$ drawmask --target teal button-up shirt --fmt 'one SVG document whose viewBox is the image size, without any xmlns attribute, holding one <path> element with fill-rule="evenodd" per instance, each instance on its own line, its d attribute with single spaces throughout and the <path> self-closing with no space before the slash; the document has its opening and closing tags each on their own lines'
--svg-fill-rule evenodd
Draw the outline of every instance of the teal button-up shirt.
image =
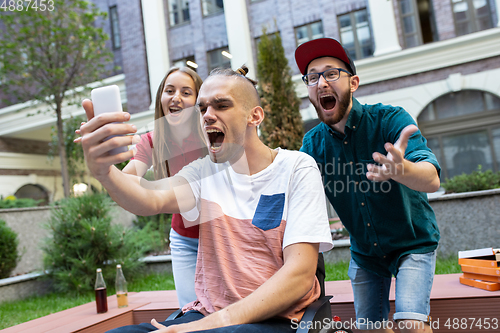
<svg viewBox="0 0 500 333">
<path fill-rule="evenodd" d="M 440 237 L 435 215 L 428 202 L 427 195 L 409 188 L 395 181 L 374 182 L 366 179 L 367 164 L 377 164 L 372 157 L 373 152 L 387 153 L 383 145 L 387 142 L 395 143 L 405 126 L 416 123 L 403 108 L 380 104 L 372 105 L 361 105 L 355 98 L 345 128 L 345 135 L 335 131 L 326 124 L 321 123 L 306 133 L 301 150 L 314 157 L 322 174 L 326 195 L 350 234 L 352 258 L 363 268 L 384 277 L 396 276 L 401 256 L 411 253 L 427 253 L 436 249 Z M 419 131 L 411 136 L 405 154 L 406 159 L 413 162 L 427 161 L 433 164 L 440 174 L 440 168 L 435 156 L 426 144 L 426 140 Z"/>
</svg>

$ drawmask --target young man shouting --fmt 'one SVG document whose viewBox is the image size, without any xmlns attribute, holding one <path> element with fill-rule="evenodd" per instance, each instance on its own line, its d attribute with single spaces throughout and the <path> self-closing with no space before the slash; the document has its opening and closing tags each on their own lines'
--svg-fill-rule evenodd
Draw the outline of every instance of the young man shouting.
<svg viewBox="0 0 500 333">
<path fill-rule="evenodd" d="M 436 192 L 440 185 L 439 176 L 440 168 L 434 155 L 428 147 L 410 115 L 403 108 L 380 104 L 372 105 L 361 105 L 352 95 L 357 89 L 360 81 L 353 62 L 340 43 L 332 38 L 321 38 L 304 43 L 295 50 L 295 58 L 308 90 L 309 98 L 322 122 L 305 135 L 301 150 L 314 157 L 321 170 L 326 194 L 349 233 L 351 241 L 351 260 L 348 274 L 352 284 L 358 328 L 374 332 L 392 332 L 393 322 L 388 321 L 389 307 L 389 292 L 392 276 L 396 276 L 396 310 L 394 317 L 401 332 L 430 332 L 430 297 L 435 267 L 436 248 L 440 237 L 434 213 L 428 202 L 426 192 Z"/>
<path fill-rule="evenodd" d="M 118 136 L 103 142 L 107 136 L 135 133 L 134 125 L 113 123 L 129 120 L 127 113 L 107 113 L 94 118 L 90 100 L 83 103 L 90 121 L 81 127 L 82 140 L 86 161 L 93 176 L 99 180 L 118 204 L 135 214 L 144 215 L 181 212 L 188 221 L 198 220 L 200 224 L 200 240 L 195 285 L 197 300 L 184 306 L 184 315 L 179 319 L 167 322 L 127 326 L 112 332 L 147 332 L 158 329 L 162 332 L 186 332 L 197 331 L 220 332 L 294 332 L 291 320 L 300 320 L 305 308 L 320 296 L 320 285 L 315 275 L 319 251 L 328 251 L 332 246 L 320 174 L 313 159 L 304 153 L 269 148 L 261 142 L 257 134 L 257 128 L 264 116 L 255 87 L 246 77 L 230 70 L 219 70 L 212 73 L 202 85 L 197 102 L 201 115 L 210 155 L 189 164 L 173 177 L 155 182 L 147 182 L 137 177 L 121 173 L 113 164 L 129 159 L 133 152 L 110 156 L 107 151 L 118 146 L 131 145 L 131 136 Z"/>
</svg>

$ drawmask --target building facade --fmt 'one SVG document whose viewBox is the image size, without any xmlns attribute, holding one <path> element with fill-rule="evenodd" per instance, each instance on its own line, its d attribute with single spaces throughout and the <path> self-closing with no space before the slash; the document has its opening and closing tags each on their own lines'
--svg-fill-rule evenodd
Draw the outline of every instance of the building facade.
<svg viewBox="0 0 500 333">
<path fill-rule="evenodd" d="M 415 118 L 443 168 L 442 179 L 473 170 L 480 164 L 483 169 L 500 170 L 500 79 L 500 0 L 199 0 L 93 0 L 98 6 L 109 14 L 106 29 L 110 35 L 109 46 L 115 54 L 115 64 L 122 68 L 105 82 L 120 85 L 125 109 L 133 114 L 132 119 L 144 131 L 151 129 L 154 96 L 159 83 L 170 66 L 191 65 L 204 79 L 214 67 L 238 67 L 245 63 L 249 68 L 251 77 L 255 77 L 258 40 L 264 32 L 280 34 L 302 105 L 301 110 L 306 130 L 318 123 L 316 113 L 307 98 L 307 91 L 294 60 L 294 49 L 307 40 L 323 37 L 333 37 L 342 42 L 354 59 L 360 79 L 360 87 L 354 96 L 362 103 L 381 103 L 402 106 Z M 46 115 L 27 124 L 23 114 L 30 110 L 25 104 L 7 105 L 0 109 L 0 195 L 15 194 L 24 185 L 42 186 L 53 199 L 61 195 L 57 163 L 44 167 L 44 142 L 48 141 L 47 132 L 54 119 Z M 12 141 L 25 140 L 23 146 L 38 145 L 38 150 L 12 152 Z M 67 107 L 66 114 L 82 115 L 81 108 Z"/>
</svg>

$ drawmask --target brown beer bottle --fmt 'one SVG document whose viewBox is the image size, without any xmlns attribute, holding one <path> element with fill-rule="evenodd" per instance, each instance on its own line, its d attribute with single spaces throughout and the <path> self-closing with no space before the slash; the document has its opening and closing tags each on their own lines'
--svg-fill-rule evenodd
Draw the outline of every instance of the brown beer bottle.
<svg viewBox="0 0 500 333">
<path fill-rule="evenodd" d="M 95 291 L 96 303 L 97 313 L 104 313 L 108 311 L 106 285 L 103 277 L 101 268 L 97 268 L 97 273 L 95 287 Z"/>
</svg>

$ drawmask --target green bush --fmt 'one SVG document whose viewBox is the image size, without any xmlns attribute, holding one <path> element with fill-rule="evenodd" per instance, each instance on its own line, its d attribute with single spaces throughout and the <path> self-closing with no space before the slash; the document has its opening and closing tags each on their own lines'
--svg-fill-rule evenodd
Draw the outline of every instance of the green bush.
<svg viewBox="0 0 500 333">
<path fill-rule="evenodd" d="M 139 274 L 144 264 L 139 259 L 152 250 L 159 238 L 150 228 L 139 230 L 124 230 L 122 226 L 111 225 L 111 218 L 109 214 L 109 209 L 112 202 L 106 194 L 95 194 L 62 200 L 59 207 L 54 209 L 48 226 L 53 236 L 47 239 L 43 247 L 45 268 L 48 272 L 48 277 L 53 280 L 55 289 L 62 292 L 72 291 L 83 292 L 93 290 L 97 268 L 102 268 L 103 274 L 107 283 L 114 283 L 116 272 L 116 264 L 121 263 L 127 280 L 131 280 Z"/>
<path fill-rule="evenodd" d="M 446 180 L 442 185 L 446 192 L 444 193 L 457 193 L 475 191 L 485 190 L 497 188 L 500 188 L 500 172 L 495 173 L 490 170 L 483 172 L 480 164 L 477 170 L 469 174 L 464 174 L 456 176 Z"/>
<path fill-rule="evenodd" d="M 19 208 L 29 207 L 33 207 L 38 206 L 39 203 L 43 201 L 44 200 L 37 200 L 29 198 L 17 198 L 14 196 L 9 196 L 5 198 L 1 197 L 0 200 L 0 209 Z"/>
<path fill-rule="evenodd" d="M 0 219 L 0 278 L 7 278 L 18 263 L 19 257 L 17 249 L 18 243 L 17 234 L 7 226 L 6 222 Z"/>
<path fill-rule="evenodd" d="M 137 219 L 132 222 L 137 228 L 141 229 L 145 229 L 148 231 L 145 233 L 154 233 L 158 240 L 154 242 L 153 253 L 161 253 L 165 252 L 168 248 L 169 241 L 169 236 L 171 224 L 172 214 L 157 214 L 159 215 L 145 216 L 137 216 Z"/>
</svg>

